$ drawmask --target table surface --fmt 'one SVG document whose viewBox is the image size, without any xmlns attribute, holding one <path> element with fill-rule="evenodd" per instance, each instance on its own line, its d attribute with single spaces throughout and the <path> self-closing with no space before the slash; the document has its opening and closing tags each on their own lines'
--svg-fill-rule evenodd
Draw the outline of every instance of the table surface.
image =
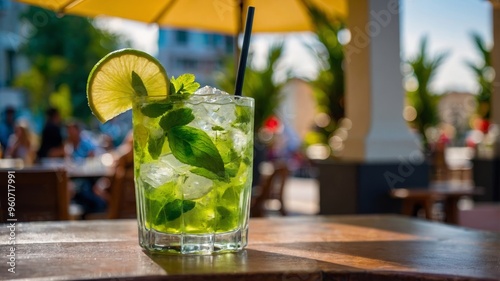
<svg viewBox="0 0 500 281">
<path fill-rule="evenodd" d="M 0 225 L 0 256 L 4 261 L 0 262 L 0 279 L 67 280 L 89 279 L 112 280 L 126 279 L 155 280 L 352 280 L 500 280 L 500 233 L 475 231 L 432 222 L 391 215 L 372 215 L 368 216 L 322 216 L 251 219 L 249 245 L 244 252 L 209 256 L 177 256 L 147 255 L 138 245 L 136 220 L 53 222 L 20 223 L 16 225 L 16 274 L 8 272 L 7 257 L 9 251 L 8 238 L 10 231 L 6 225 Z"/>
</svg>

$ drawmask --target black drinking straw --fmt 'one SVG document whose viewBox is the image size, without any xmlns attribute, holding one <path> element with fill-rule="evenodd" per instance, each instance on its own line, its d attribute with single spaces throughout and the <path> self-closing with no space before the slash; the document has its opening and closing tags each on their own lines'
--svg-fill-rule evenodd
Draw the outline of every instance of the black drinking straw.
<svg viewBox="0 0 500 281">
<path fill-rule="evenodd" d="M 235 95 L 242 96 L 242 91 L 243 83 L 249 48 L 253 22 L 255 7 L 249 6 L 248 8 L 245 27 L 243 43 L 242 49 L 240 55 L 237 74 L 236 79 L 235 91 Z"/>
</svg>

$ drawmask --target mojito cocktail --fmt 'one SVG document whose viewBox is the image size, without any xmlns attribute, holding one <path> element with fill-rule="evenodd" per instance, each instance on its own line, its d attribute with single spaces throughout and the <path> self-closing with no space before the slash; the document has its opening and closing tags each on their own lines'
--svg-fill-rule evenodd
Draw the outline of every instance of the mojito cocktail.
<svg viewBox="0 0 500 281">
<path fill-rule="evenodd" d="M 164 68 L 156 59 L 143 52 L 130 49 L 124 49 L 109 54 L 96 64 L 89 77 L 87 92 L 90 107 L 93 113 L 102 123 L 129 109 L 133 109 L 134 160 L 139 236 L 140 245 L 149 252 L 195 254 L 207 254 L 242 250 L 247 244 L 248 224 L 252 178 L 254 101 L 250 98 L 231 95 L 210 87 L 200 88 L 193 75 L 187 74 L 169 80 Z"/>
<path fill-rule="evenodd" d="M 151 251 L 193 253 L 205 253 L 240 250 L 246 245 L 246 238 L 252 176 L 253 142 L 253 99 L 228 95 L 207 87 L 183 101 L 174 101 L 166 99 L 147 98 L 135 104 L 133 111 L 134 149 L 136 192 L 138 203 L 140 242 L 141 246 Z M 164 114 L 157 116 L 155 107 Z"/>
</svg>

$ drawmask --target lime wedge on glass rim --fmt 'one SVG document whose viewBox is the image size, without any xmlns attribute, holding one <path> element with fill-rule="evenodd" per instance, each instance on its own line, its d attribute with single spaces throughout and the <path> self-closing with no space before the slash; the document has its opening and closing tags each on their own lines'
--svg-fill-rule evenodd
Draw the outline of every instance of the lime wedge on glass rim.
<svg viewBox="0 0 500 281">
<path fill-rule="evenodd" d="M 105 122 L 122 113 L 132 108 L 134 100 L 141 96 L 161 96 L 165 98 L 168 96 L 169 84 L 167 73 L 159 61 L 147 53 L 133 49 L 122 49 L 117 51 L 110 53 L 103 58 L 95 65 L 90 74 L 87 83 L 87 95 L 89 106 L 92 112 L 101 122 Z"/>
</svg>

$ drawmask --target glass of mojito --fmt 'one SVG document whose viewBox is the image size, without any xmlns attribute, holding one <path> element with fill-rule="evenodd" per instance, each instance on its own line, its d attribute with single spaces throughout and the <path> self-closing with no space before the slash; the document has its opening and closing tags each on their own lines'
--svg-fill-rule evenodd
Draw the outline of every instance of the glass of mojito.
<svg viewBox="0 0 500 281">
<path fill-rule="evenodd" d="M 247 243 L 247 237 L 252 171 L 253 147 L 253 102 L 251 98 L 228 95 L 212 88 L 206 87 L 196 92 L 188 98 L 183 100 L 159 99 L 152 97 L 138 99 L 133 109 L 134 152 L 136 195 L 138 205 L 139 237 L 141 246 L 149 251 L 189 253 L 208 253 L 241 250 Z M 160 111 L 163 115 L 157 116 Z"/>
<path fill-rule="evenodd" d="M 200 88 L 193 75 L 187 74 L 169 80 L 165 69 L 155 58 L 141 51 L 130 49 L 124 49 L 109 54 L 96 64 L 89 76 L 87 87 L 87 96 L 92 113 L 103 123 L 117 115 L 133 108 L 134 161 L 139 237 L 139 244 L 148 252 L 192 254 L 205 254 L 238 251 L 247 246 L 247 239 L 252 177 L 254 102 L 252 98 L 231 95 L 210 87 Z"/>
</svg>

